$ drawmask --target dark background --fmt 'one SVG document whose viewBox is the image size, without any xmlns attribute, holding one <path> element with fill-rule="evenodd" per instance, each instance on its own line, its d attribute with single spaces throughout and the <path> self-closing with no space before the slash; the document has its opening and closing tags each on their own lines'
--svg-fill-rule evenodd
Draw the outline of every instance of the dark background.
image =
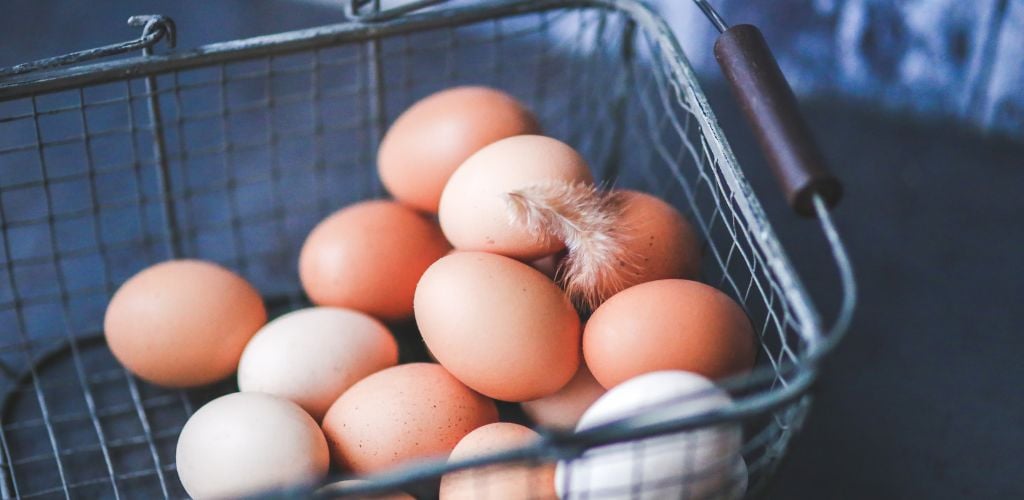
<svg viewBox="0 0 1024 500">
<path fill-rule="evenodd" d="M 761 23 L 802 94 L 805 111 L 834 168 L 846 183 L 847 196 L 834 215 L 852 256 L 860 288 L 857 315 L 849 335 L 823 373 L 811 415 L 768 493 L 774 498 L 1024 498 L 1024 414 L 1022 346 L 1024 275 L 1022 257 L 1024 200 L 1024 130 L 1013 119 L 985 121 L 985 113 L 960 112 L 959 95 L 981 93 L 974 104 L 1024 98 L 1024 83 L 1011 73 L 998 83 L 943 94 L 949 83 L 965 78 L 970 70 L 936 79 L 880 78 L 867 69 L 857 78 L 857 65 L 814 63 L 845 39 L 843 23 L 820 24 L 822 5 L 839 12 L 844 4 L 865 4 L 875 12 L 865 23 L 889 27 L 906 22 L 897 4 L 936 9 L 931 18 L 941 19 L 952 2 L 786 2 L 787 16 L 773 15 L 764 6 L 746 11 L 727 1 L 730 20 Z M 146 0 L 101 2 L 6 1 L 0 14 L 0 66 L 133 37 L 136 31 L 122 24 L 129 14 L 164 13 L 178 21 L 181 47 L 340 21 L 339 9 L 283 0 L 180 2 Z M 789 214 L 734 104 L 705 57 L 692 52 L 706 50 L 709 33 L 686 33 L 682 38 L 708 86 L 707 90 L 740 161 L 812 292 L 822 300 L 828 318 L 839 286 L 815 224 Z M 978 3 L 1003 5 L 1003 36 L 1024 47 L 1013 13 L 1021 11 L 1021 1 Z M 669 14 L 679 30 L 691 25 L 689 2 L 679 1 Z M 816 28 L 812 42 L 792 36 L 803 18 Z M 953 21 L 971 15 L 959 9 L 948 14 Z M 921 46 L 911 34 L 903 49 Z M 940 51 L 931 54 L 939 65 L 946 56 Z M 836 77 L 837 67 L 855 76 Z M 915 86 L 920 86 L 921 102 L 915 102 Z"/>
</svg>

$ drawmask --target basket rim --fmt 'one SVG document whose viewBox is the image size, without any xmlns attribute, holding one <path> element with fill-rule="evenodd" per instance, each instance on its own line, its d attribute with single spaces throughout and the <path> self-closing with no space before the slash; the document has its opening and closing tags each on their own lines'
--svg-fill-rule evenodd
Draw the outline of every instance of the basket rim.
<svg viewBox="0 0 1024 500">
<path fill-rule="evenodd" d="M 796 318 L 793 327 L 808 345 L 793 363 L 784 364 L 776 370 L 793 370 L 789 383 L 736 398 L 734 405 L 725 411 L 706 412 L 683 418 L 661 419 L 651 414 L 633 416 L 594 429 L 583 438 L 576 434 L 550 433 L 536 446 L 466 461 L 413 466 L 372 479 L 383 480 L 367 487 L 346 488 L 345 492 L 368 493 L 454 470 L 519 458 L 564 458 L 567 449 L 579 451 L 580 442 L 586 442 L 588 447 L 641 437 L 648 433 L 661 434 L 743 419 L 769 412 L 802 398 L 816 378 L 821 359 L 830 352 L 844 332 L 845 326 L 826 332 L 817 309 L 776 234 L 760 202 L 743 173 L 721 127 L 677 38 L 662 18 L 641 0 L 484 0 L 471 5 L 409 14 L 379 22 L 346 21 L 322 26 L 205 45 L 193 49 L 153 55 L 143 55 L 29 73 L 0 80 L 0 102 L 82 87 L 87 85 L 159 75 L 175 71 L 363 41 L 446 26 L 469 24 L 509 16 L 569 8 L 593 8 L 619 11 L 650 35 L 668 67 L 670 90 L 695 106 L 692 110 L 703 132 L 709 136 L 707 143 L 751 235 Z M 776 373 L 759 366 L 737 386 L 753 385 L 757 373 Z"/>
<path fill-rule="evenodd" d="M 436 11 L 416 12 L 378 22 L 362 22 L 350 20 L 319 26 L 202 45 L 194 48 L 165 53 L 133 56 L 115 60 L 80 64 L 19 74 L 0 79 L 0 102 L 39 94 L 72 89 L 91 84 L 152 76 L 225 62 L 233 62 L 273 55 L 280 55 L 352 42 L 364 41 L 440 27 L 466 24 L 509 16 L 575 7 L 595 7 L 631 12 L 630 5 L 646 10 L 639 0 L 481 0 L 470 6 L 447 7 Z"/>
<path fill-rule="evenodd" d="M 711 138 L 708 144 L 747 224 L 783 294 L 792 308 L 796 321 L 793 326 L 810 347 L 797 357 L 798 362 L 779 368 L 816 372 L 822 349 L 815 349 L 816 345 L 831 348 L 835 342 L 823 342 L 825 336 L 820 316 L 754 192 L 744 175 L 690 64 L 678 40 L 663 19 L 641 0 L 482 0 L 470 6 L 456 6 L 430 11 L 413 13 L 379 22 L 347 21 L 321 26 L 204 45 L 193 49 L 162 54 L 140 55 L 121 59 L 83 64 L 22 74 L 0 80 L 0 102 L 82 87 L 87 85 L 146 77 L 227 62 L 233 62 L 375 39 L 445 26 L 462 25 L 509 16 L 570 8 L 594 8 L 619 11 L 651 35 L 674 77 L 670 82 L 675 92 L 687 92 L 686 98 L 695 105 L 693 112 L 701 127 Z"/>
<path fill-rule="evenodd" d="M 456 24 L 460 25 L 514 15 L 577 7 L 602 8 L 622 12 L 652 35 L 675 77 L 673 84 L 684 82 L 684 87 L 673 86 L 676 92 L 684 91 L 696 107 L 692 112 L 712 139 L 708 144 L 745 219 L 784 295 L 789 300 L 798 321 L 795 326 L 814 352 L 814 344 L 824 338 L 824 329 L 818 312 L 771 225 L 760 203 L 744 175 L 690 64 L 676 37 L 664 21 L 641 0 L 483 0 L 471 6 L 450 7 L 442 10 L 414 13 L 380 22 L 348 21 L 321 26 L 204 45 L 193 49 L 162 54 L 143 55 L 28 73 L 0 79 L 0 102 L 77 88 L 87 85 L 153 76 L 220 63 L 238 61 L 332 46 L 348 42 L 363 41 Z"/>
</svg>

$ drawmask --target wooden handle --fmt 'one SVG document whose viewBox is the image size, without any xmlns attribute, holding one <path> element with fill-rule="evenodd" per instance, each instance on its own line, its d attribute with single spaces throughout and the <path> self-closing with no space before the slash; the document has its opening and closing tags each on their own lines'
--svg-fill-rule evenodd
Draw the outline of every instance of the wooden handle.
<svg viewBox="0 0 1024 500">
<path fill-rule="evenodd" d="M 819 195 L 830 209 L 841 199 L 842 187 L 838 179 L 827 170 L 824 158 L 799 110 L 795 97 L 760 31 L 753 25 L 735 25 L 723 32 L 716 41 L 714 48 L 715 57 L 750 123 L 791 207 L 800 215 L 814 216 L 813 195 Z"/>
</svg>

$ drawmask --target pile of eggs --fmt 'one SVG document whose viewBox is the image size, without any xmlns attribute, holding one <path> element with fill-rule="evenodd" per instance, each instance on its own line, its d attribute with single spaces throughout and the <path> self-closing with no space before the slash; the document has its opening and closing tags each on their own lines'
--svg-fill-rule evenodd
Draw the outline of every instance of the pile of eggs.
<svg viewBox="0 0 1024 500">
<path fill-rule="evenodd" d="M 727 407 L 732 401 L 713 381 L 748 371 L 754 364 L 756 341 L 749 319 L 733 299 L 697 280 L 701 247 L 692 226 L 674 207 L 648 194 L 626 191 L 619 221 L 638 264 L 609 299 L 579 311 L 555 278 L 566 244 L 556 238 L 539 238 L 510 218 L 503 195 L 517 189 L 552 182 L 593 184 L 587 163 L 571 146 L 542 135 L 534 115 L 512 97 L 487 87 L 457 87 L 426 97 L 401 115 L 383 138 L 378 155 L 378 174 L 393 199 L 364 201 L 341 209 L 316 226 L 302 245 L 297 274 L 313 307 L 294 311 L 269 321 L 260 294 L 243 278 L 215 264 L 194 260 L 170 260 L 143 270 L 124 283 L 111 300 L 105 319 L 106 340 L 115 357 L 139 378 L 167 387 L 186 388 L 212 383 L 237 373 L 238 392 L 215 399 L 194 413 L 181 431 L 177 447 L 177 470 L 187 493 L 196 498 L 234 497 L 322 481 L 331 464 L 342 473 L 364 476 L 427 458 L 457 460 L 530 444 L 540 437 L 535 430 L 500 419 L 495 400 L 517 403 L 539 427 L 586 430 L 645 410 L 671 408 L 676 417 Z M 593 448 L 576 460 L 531 467 L 499 465 L 447 474 L 440 483 L 439 498 L 582 498 L 600 493 L 603 498 L 665 498 L 743 495 L 746 479 L 739 427 L 725 425 L 648 439 Z M 398 363 L 397 341 L 389 328 L 412 317 L 435 363 Z M 635 488 L 637 477 L 653 487 Z"/>
</svg>

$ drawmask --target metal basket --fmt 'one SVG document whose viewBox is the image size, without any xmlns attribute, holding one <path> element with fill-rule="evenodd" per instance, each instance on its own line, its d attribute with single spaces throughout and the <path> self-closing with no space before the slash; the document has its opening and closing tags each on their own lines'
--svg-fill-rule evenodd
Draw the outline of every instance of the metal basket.
<svg viewBox="0 0 1024 500">
<path fill-rule="evenodd" d="M 159 15 L 132 18 L 144 31 L 140 39 L 0 71 L 0 389 L 4 395 L 0 412 L 0 491 L 7 497 L 185 497 L 175 472 L 174 453 L 178 432 L 197 406 L 235 388 L 232 381 L 195 391 L 161 389 L 132 377 L 113 358 L 102 339 L 102 319 L 108 299 L 122 282 L 147 265 L 170 258 L 193 257 L 218 262 L 241 273 L 263 293 L 273 315 L 307 305 L 296 275 L 298 248 L 313 225 L 331 212 L 358 199 L 385 196 L 373 169 L 377 144 L 387 124 L 416 99 L 443 88 L 466 83 L 490 85 L 514 94 L 537 113 L 546 132 L 580 149 L 599 177 L 620 186 L 652 192 L 682 208 L 706 240 L 702 280 L 721 288 L 746 308 L 761 342 L 757 369 L 750 375 L 721 383 L 735 398 L 734 406 L 682 418 L 670 402 L 616 423 L 580 433 L 549 432 L 534 446 L 460 463 L 424 463 L 380 476 L 371 484 L 320 491 L 321 495 L 378 491 L 421 488 L 449 470 L 511 460 L 532 464 L 578 457 L 591 447 L 618 441 L 642 446 L 642 438 L 736 421 L 743 429 L 749 494 L 755 494 L 776 467 L 809 407 L 808 391 L 822 360 L 847 328 L 854 296 L 849 264 L 820 197 L 813 202 L 841 271 L 844 299 L 838 322 L 827 330 L 743 176 L 686 59 L 667 26 L 643 4 L 633 0 L 498 0 L 421 10 L 430 0 L 389 11 L 365 10 L 364 2 L 350 2 L 347 23 L 155 54 L 153 49 L 174 37 L 174 24 Z M 657 497 L 658 486 L 637 476 L 620 496 Z M 403 336 L 403 360 L 420 357 L 414 333 Z M 137 50 L 143 55 L 99 62 L 86 61 Z"/>
</svg>

